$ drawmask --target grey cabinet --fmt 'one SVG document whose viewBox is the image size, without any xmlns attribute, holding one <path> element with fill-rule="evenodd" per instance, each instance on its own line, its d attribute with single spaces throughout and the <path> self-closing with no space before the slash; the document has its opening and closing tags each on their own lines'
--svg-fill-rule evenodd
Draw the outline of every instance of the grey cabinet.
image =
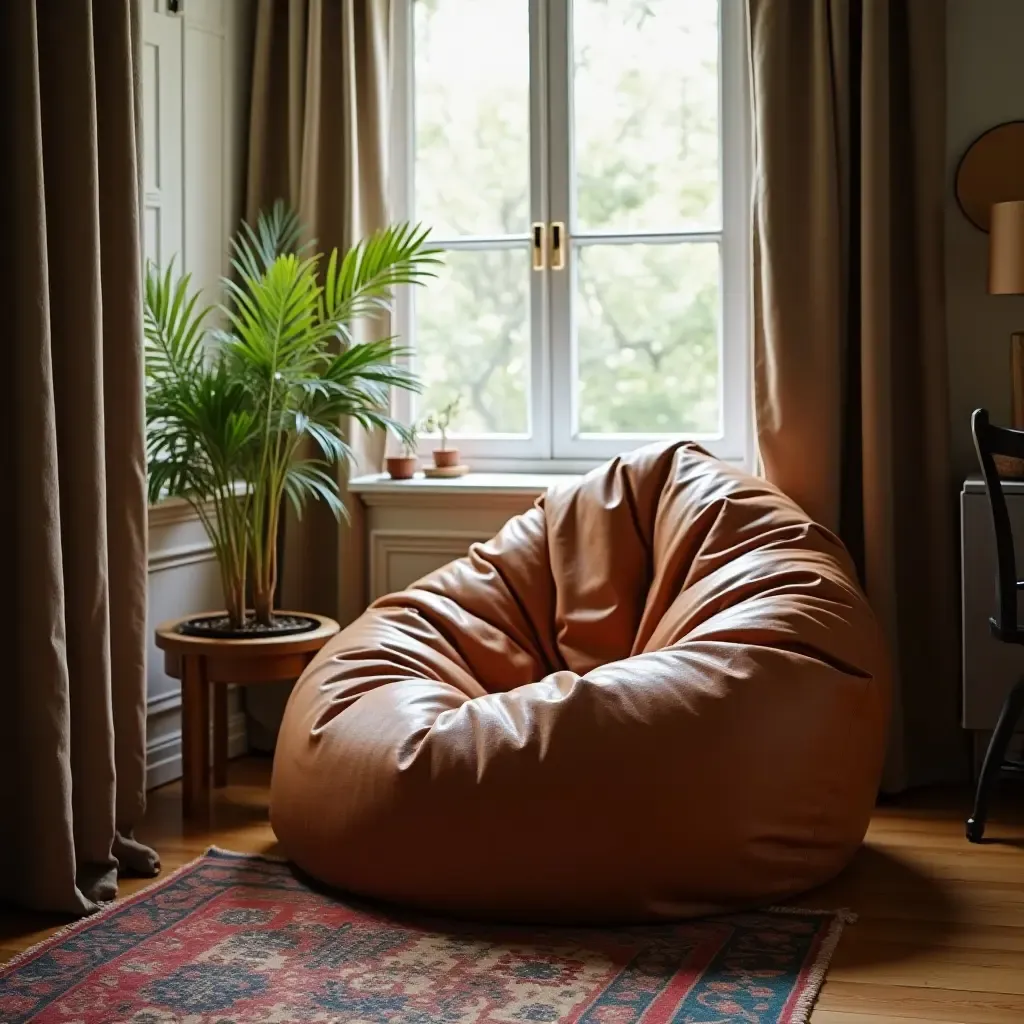
<svg viewBox="0 0 1024 1024">
<path fill-rule="evenodd" d="M 976 731 L 989 731 L 994 728 L 1000 709 L 1011 686 L 1024 672 L 1024 647 L 999 642 L 991 635 L 988 620 L 994 611 L 996 601 L 994 537 L 988 501 L 981 475 L 966 478 L 961 493 L 962 652 L 963 704 L 963 727 Z M 1018 560 L 1018 579 L 1024 578 L 1024 480 L 1003 482 L 1016 545 Z"/>
</svg>

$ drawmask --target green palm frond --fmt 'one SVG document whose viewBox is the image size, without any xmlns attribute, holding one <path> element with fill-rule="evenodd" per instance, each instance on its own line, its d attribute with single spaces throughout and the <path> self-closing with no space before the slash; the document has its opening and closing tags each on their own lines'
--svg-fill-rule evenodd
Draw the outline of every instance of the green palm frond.
<svg viewBox="0 0 1024 1024">
<path fill-rule="evenodd" d="M 173 276 L 174 264 L 173 260 L 163 275 L 152 263 L 147 264 L 144 295 L 144 336 L 146 343 L 146 373 L 151 378 L 186 375 L 194 371 L 203 360 L 203 337 L 204 323 L 210 311 L 210 306 L 197 310 L 198 294 L 189 295 L 191 276 L 187 274 L 175 281 Z"/>
<path fill-rule="evenodd" d="M 361 387 L 378 386 L 387 400 L 391 388 L 396 387 L 418 393 L 422 391 L 422 385 L 415 373 L 405 365 L 392 361 L 405 357 L 408 351 L 395 345 L 392 339 L 383 339 L 348 347 L 333 357 L 322 373 L 323 381 L 337 390 L 347 388 L 355 384 Z M 381 402 L 373 401 L 371 405 L 378 406 Z"/>
<path fill-rule="evenodd" d="M 222 309 L 234 331 L 226 340 L 225 348 L 236 362 L 239 371 L 252 371 L 261 381 L 270 381 L 277 373 L 314 373 L 323 361 L 327 344 L 335 332 L 318 319 L 320 288 L 317 282 L 317 261 L 316 257 L 300 260 L 296 255 L 282 255 L 257 277 L 245 277 L 239 282 L 225 280 L 225 287 L 232 304 Z"/>
<path fill-rule="evenodd" d="M 219 360 L 202 371 L 150 390 L 147 399 L 147 451 L 150 470 L 150 500 L 158 500 L 162 489 L 166 495 L 199 501 L 209 500 L 228 483 L 244 478 L 244 467 L 254 458 L 257 440 L 257 422 L 247 390 L 229 373 L 225 360 Z"/>
<path fill-rule="evenodd" d="M 284 480 L 284 492 L 292 503 L 297 515 L 301 516 L 307 498 L 312 497 L 324 501 L 338 519 L 348 519 L 348 513 L 340 497 L 337 479 L 328 472 L 331 464 L 320 460 L 295 460 L 289 467 Z"/>
<path fill-rule="evenodd" d="M 348 337 L 348 327 L 355 320 L 390 308 L 395 288 L 404 285 L 422 284 L 436 275 L 435 269 L 442 264 L 441 250 L 427 246 L 429 230 L 418 225 L 404 223 L 381 229 L 352 248 L 340 259 L 336 250 L 332 253 L 327 265 L 324 281 L 324 310 L 322 317 L 338 324 L 343 336 Z"/>
<path fill-rule="evenodd" d="M 259 213 L 255 227 L 243 222 L 230 244 L 232 265 L 240 275 L 255 278 L 270 267 L 279 256 L 289 254 L 301 255 L 312 247 L 313 241 L 301 242 L 303 230 L 298 216 L 283 200 L 277 199 L 270 210 Z"/>
<path fill-rule="evenodd" d="M 296 412 L 296 435 L 301 436 L 309 436 L 317 445 L 329 463 L 343 462 L 349 456 L 349 448 L 337 430 L 331 428 L 301 412 Z"/>
</svg>

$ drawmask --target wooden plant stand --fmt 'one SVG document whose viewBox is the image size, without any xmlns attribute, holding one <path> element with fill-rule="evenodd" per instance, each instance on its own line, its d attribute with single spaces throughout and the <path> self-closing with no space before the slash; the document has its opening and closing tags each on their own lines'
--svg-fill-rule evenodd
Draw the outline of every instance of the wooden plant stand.
<svg viewBox="0 0 1024 1024">
<path fill-rule="evenodd" d="M 186 818 L 208 808 L 210 791 L 209 778 L 210 692 L 213 696 L 213 786 L 219 788 L 227 785 L 227 684 L 247 685 L 296 680 L 315 655 L 340 628 L 334 620 L 313 614 L 285 612 L 281 614 L 301 614 L 318 621 L 318 627 L 307 632 L 274 638 L 218 639 L 189 636 L 177 632 L 178 624 L 197 615 L 164 623 L 156 629 L 156 646 L 164 651 L 165 672 L 182 683 L 182 728 L 183 812 Z"/>
</svg>

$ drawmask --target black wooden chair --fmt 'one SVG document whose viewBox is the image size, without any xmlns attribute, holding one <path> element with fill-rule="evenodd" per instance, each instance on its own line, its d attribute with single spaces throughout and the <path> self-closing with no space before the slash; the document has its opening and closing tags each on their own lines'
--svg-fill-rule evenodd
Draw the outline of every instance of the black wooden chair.
<svg viewBox="0 0 1024 1024">
<path fill-rule="evenodd" d="M 1017 579 L 1014 541 L 1006 503 L 994 458 L 1000 456 L 1024 460 L 1024 432 L 991 425 L 986 409 L 978 409 L 972 415 L 972 432 L 989 499 L 996 543 L 998 600 L 996 616 L 989 619 L 993 635 L 1003 642 L 1024 645 L 1024 627 L 1018 622 L 1017 595 L 1024 587 L 1024 582 Z M 966 823 L 967 838 L 972 842 L 981 842 L 984 833 L 989 798 L 993 785 L 1003 772 L 1024 772 L 1024 762 L 1008 761 L 1006 755 L 1008 746 L 1024 710 L 1024 676 L 1014 686 L 1005 700 L 987 750 L 977 788 L 973 813 Z"/>
</svg>

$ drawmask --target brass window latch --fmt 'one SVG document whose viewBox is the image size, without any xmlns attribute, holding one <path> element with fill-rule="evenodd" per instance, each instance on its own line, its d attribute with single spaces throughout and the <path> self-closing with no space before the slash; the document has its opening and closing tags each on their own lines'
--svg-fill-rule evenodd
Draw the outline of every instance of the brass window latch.
<svg viewBox="0 0 1024 1024">
<path fill-rule="evenodd" d="M 565 226 L 564 222 L 554 222 L 551 226 L 551 268 L 556 271 L 564 270 L 565 265 Z"/>
<path fill-rule="evenodd" d="M 546 267 L 545 236 L 546 226 L 544 222 L 534 222 L 532 226 L 532 267 L 534 271 L 543 271 Z"/>
<path fill-rule="evenodd" d="M 544 222 L 533 222 L 532 227 L 532 267 L 534 271 L 542 271 L 548 268 L 546 242 L 546 235 L 550 226 L 551 263 L 550 268 L 557 271 L 563 270 L 565 266 L 565 222 L 554 222 L 549 225 Z"/>
</svg>

